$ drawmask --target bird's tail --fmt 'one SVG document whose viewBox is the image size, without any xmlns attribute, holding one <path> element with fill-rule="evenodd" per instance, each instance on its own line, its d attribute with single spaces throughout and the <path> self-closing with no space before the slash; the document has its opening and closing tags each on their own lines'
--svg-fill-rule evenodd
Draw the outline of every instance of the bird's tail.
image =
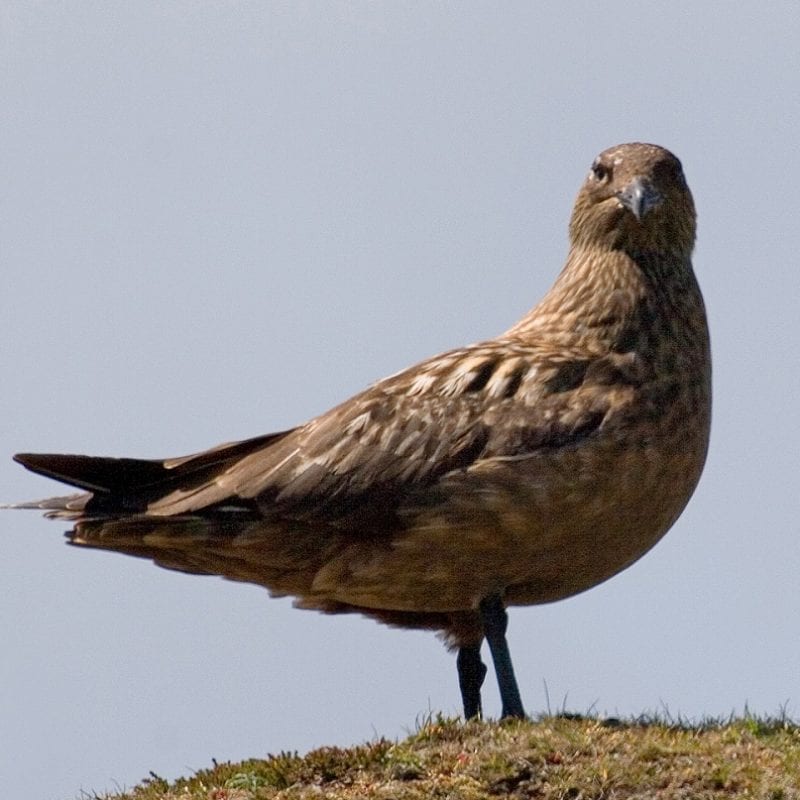
<svg viewBox="0 0 800 800">
<path fill-rule="evenodd" d="M 41 509 L 50 517 L 72 519 L 88 516 L 110 517 L 144 513 L 149 503 L 177 489 L 189 489 L 208 481 L 235 461 L 260 448 L 266 447 L 284 436 L 287 432 L 280 432 L 232 443 L 224 444 L 204 452 L 172 459 L 154 460 L 77 455 L 24 453 L 15 455 L 14 459 L 31 471 L 84 490 L 84 493 L 18 504 L 9 507 Z"/>
</svg>

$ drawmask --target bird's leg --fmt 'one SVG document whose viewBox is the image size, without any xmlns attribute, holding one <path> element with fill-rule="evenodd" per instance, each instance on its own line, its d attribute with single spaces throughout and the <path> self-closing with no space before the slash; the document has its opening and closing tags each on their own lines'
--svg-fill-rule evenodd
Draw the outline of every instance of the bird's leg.
<svg viewBox="0 0 800 800">
<path fill-rule="evenodd" d="M 487 668 L 480 658 L 480 644 L 473 646 L 464 646 L 459 649 L 457 660 L 458 675 L 463 704 L 465 720 L 482 717 L 482 711 L 480 690 L 487 672 Z"/>
<path fill-rule="evenodd" d="M 480 602 L 479 609 L 485 634 L 492 656 L 501 696 L 503 718 L 511 717 L 524 718 L 525 714 L 514 673 L 506 637 L 508 617 L 500 595 L 494 593 Z"/>
</svg>

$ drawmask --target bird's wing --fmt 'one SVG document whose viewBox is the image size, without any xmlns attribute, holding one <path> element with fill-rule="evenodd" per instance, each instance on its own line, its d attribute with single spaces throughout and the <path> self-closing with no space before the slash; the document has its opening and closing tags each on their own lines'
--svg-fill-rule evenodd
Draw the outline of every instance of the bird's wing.
<svg viewBox="0 0 800 800">
<path fill-rule="evenodd" d="M 384 380 L 274 442 L 269 443 L 227 466 L 202 484 L 175 490 L 149 504 L 148 513 L 156 515 L 186 514 L 238 499 L 257 502 L 261 510 L 316 515 L 346 513 L 352 504 L 392 504 L 402 492 L 431 485 L 443 474 L 469 467 L 482 459 L 523 455 L 543 447 L 566 446 L 588 436 L 599 427 L 609 407 L 609 389 L 587 391 L 587 370 L 597 364 L 585 354 L 508 341 L 495 340 L 441 355 Z"/>
</svg>

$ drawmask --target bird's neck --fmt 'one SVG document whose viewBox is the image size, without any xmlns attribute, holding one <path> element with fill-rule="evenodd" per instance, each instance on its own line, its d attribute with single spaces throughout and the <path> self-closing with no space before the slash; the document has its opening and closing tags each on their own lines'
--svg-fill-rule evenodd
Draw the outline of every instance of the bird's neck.
<svg viewBox="0 0 800 800">
<path fill-rule="evenodd" d="M 630 326 L 657 328 L 663 335 L 665 326 L 695 330 L 700 335 L 704 329 L 704 314 L 703 303 L 688 254 L 682 258 L 666 253 L 636 253 L 582 245 L 572 248 L 564 268 L 551 289 L 538 305 L 507 333 L 512 336 L 539 342 L 544 338 L 552 343 L 566 347 L 608 349 L 621 349 Z"/>
</svg>

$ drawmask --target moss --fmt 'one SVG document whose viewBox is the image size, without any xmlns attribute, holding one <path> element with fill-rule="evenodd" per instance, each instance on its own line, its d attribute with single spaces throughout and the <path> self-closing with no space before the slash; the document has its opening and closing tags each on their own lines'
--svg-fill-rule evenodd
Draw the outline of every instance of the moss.
<svg viewBox="0 0 800 800">
<path fill-rule="evenodd" d="M 108 795 L 104 800 L 303 800 L 323 798 L 334 800 L 423 800 L 431 797 L 452 800 L 485 800 L 498 797 L 585 800 L 607 798 L 618 800 L 755 797 L 773 800 L 800 800 L 800 729 L 786 718 L 758 719 L 748 715 L 743 718 L 690 725 L 684 721 L 648 719 L 604 721 L 580 716 L 545 717 L 536 721 L 474 722 L 465 723 L 439 716 L 424 719 L 406 739 L 394 743 L 383 738 L 351 748 L 323 747 L 301 757 L 296 753 L 282 753 L 259 760 L 221 764 L 171 783 L 154 774 L 128 794 Z"/>
</svg>

